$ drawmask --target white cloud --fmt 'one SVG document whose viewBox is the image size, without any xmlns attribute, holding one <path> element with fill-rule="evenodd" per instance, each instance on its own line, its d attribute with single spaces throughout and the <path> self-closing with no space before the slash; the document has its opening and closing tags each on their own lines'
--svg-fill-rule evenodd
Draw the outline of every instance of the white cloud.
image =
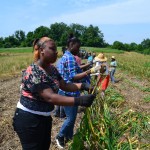
<svg viewBox="0 0 150 150">
<path fill-rule="evenodd" d="M 105 6 L 98 6 L 94 8 L 79 12 L 71 14 L 64 14 L 58 17 L 51 18 L 51 21 L 54 22 L 64 22 L 69 24 L 72 23 L 77 23 L 85 25 L 91 24 L 95 25 L 104 24 L 119 24 L 138 23 L 150 23 L 150 11 L 149 7 L 150 5 L 150 1 L 148 0 L 127 0 L 123 2 L 122 1 L 118 2 L 117 3 Z"/>
</svg>

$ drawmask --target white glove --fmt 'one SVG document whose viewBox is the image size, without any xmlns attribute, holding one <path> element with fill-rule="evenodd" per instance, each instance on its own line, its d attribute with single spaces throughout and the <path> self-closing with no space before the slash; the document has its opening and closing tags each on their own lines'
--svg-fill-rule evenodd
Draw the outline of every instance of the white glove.
<svg viewBox="0 0 150 150">
<path fill-rule="evenodd" d="M 99 66 L 96 66 L 90 69 L 91 73 L 95 73 L 99 71 L 101 68 L 100 64 Z"/>
</svg>

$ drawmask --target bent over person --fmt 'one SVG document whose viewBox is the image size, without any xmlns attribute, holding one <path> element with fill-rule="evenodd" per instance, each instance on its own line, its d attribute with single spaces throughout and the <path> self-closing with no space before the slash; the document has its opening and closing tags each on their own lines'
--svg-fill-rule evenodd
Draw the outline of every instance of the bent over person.
<svg viewBox="0 0 150 150">
<path fill-rule="evenodd" d="M 17 103 L 17 107 L 13 119 L 13 126 L 19 137 L 23 150 L 48 150 L 50 146 L 51 140 L 51 134 L 52 122 L 51 113 L 54 108 L 54 105 L 69 106 L 84 106 L 89 107 L 92 103 L 95 97 L 95 96 L 91 94 L 84 96 L 75 97 L 67 96 L 62 96 L 57 94 L 59 88 L 65 91 L 89 90 L 89 86 L 85 84 L 79 83 L 66 83 L 53 65 L 49 65 L 56 61 L 57 57 L 57 50 L 55 42 L 51 39 L 47 37 L 42 37 L 42 38 L 35 40 L 33 45 L 34 53 L 34 62 L 27 68 L 22 77 L 22 85 L 21 96 L 19 102 Z"/>
</svg>

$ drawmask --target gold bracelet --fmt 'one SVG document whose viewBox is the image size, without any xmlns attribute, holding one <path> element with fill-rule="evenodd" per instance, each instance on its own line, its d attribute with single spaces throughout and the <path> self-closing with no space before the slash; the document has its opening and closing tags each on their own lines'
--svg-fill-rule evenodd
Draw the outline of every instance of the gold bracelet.
<svg viewBox="0 0 150 150">
<path fill-rule="evenodd" d="M 88 76 L 87 72 L 85 71 L 86 76 Z"/>
</svg>

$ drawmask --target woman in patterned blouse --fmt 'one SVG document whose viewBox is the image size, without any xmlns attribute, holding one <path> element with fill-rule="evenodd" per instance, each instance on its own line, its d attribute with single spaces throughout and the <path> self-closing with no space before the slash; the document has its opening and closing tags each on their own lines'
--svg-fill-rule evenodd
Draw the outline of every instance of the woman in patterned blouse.
<svg viewBox="0 0 150 150">
<path fill-rule="evenodd" d="M 17 103 L 17 107 L 13 119 L 13 123 L 14 129 L 17 133 L 19 137 L 23 150 L 48 150 L 50 146 L 51 140 L 51 133 L 52 123 L 51 112 L 54 108 L 54 105 L 73 106 L 80 106 L 78 105 L 89 107 L 92 103 L 95 97 L 94 95 L 90 94 L 85 96 L 75 97 L 62 96 L 57 94 L 59 88 L 66 91 L 89 90 L 89 85 L 80 83 L 66 83 L 61 76 L 55 67 L 51 64 L 55 62 L 57 58 L 57 50 L 55 42 L 51 39 L 47 37 L 43 37 L 40 39 L 35 40 L 33 44 L 34 54 L 34 63 L 29 66 L 23 74 L 22 79 L 22 85 L 21 96 L 19 102 Z"/>
</svg>

